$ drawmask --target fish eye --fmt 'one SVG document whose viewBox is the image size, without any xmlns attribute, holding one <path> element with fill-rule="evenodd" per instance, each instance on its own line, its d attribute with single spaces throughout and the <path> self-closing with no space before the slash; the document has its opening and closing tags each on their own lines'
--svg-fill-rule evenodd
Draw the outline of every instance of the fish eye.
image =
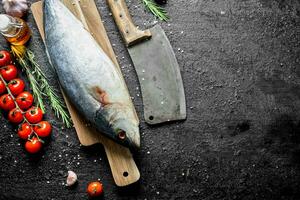
<svg viewBox="0 0 300 200">
<path fill-rule="evenodd" d="M 118 133 L 118 137 L 122 140 L 124 140 L 126 137 L 126 132 L 123 130 L 122 130 Z"/>
</svg>

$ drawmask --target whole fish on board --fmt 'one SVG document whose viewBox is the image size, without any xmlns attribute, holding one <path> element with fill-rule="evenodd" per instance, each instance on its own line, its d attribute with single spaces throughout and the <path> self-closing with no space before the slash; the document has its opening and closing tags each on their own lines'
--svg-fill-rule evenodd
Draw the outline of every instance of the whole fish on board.
<svg viewBox="0 0 300 200">
<path fill-rule="evenodd" d="M 122 74 L 119 72 L 110 59 L 104 52 L 91 35 L 83 26 L 81 22 L 58 0 L 44 0 L 44 20 L 45 40 L 47 52 L 51 64 L 54 68 L 57 74 L 61 86 L 68 97 L 78 110 L 96 129 L 115 141 L 125 146 L 129 147 L 138 148 L 140 144 L 139 124 L 132 109 L 132 104 L 130 96 L 122 78 Z"/>
</svg>

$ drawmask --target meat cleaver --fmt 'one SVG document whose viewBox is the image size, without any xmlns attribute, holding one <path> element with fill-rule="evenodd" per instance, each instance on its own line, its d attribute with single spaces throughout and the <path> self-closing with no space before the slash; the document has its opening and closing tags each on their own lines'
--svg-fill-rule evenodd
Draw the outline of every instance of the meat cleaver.
<svg viewBox="0 0 300 200">
<path fill-rule="evenodd" d="M 140 82 L 144 108 L 144 117 L 146 122 L 150 124 L 156 124 L 170 121 L 186 119 L 186 104 L 183 84 L 178 63 L 170 43 L 163 30 L 159 25 L 144 31 L 140 30 L 134 25 L 125 2 L 125 0 L 106 0 L 111 10 L 116 23 L 123 38 L 126 44 Z"/>
</svg>

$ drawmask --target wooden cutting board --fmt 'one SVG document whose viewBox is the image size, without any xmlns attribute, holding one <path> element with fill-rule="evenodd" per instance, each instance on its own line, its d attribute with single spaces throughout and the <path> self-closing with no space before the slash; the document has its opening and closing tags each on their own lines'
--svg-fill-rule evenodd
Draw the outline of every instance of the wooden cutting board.
<svg viewBox="0 0 300 200">
<path fill-rule="evenodd" d="M 121 186 L 125 186 L 133 183 L 139 180 L 140 174 L 138 169 L 128 148 L 126 148 L 114 142 L 87 125 L 84 119 L 77 111 L 64 94 L 65 101 L 71 116 L 79 139 L 82 145 L 87 146 L 99 143 L 103 144 L 116 185 Z M 112 60 L 117 68 L 121 72 L 120 68 L 104 27 L 99 13 L 94 0 L 61 0 L 83 24 L 87 30 L 89 30 L 92 35 L 102 48 Z M 43 16 L 43 6 L 42 2 L 39 2 L 32 4 L 31 9 L 35 20 L 42 38 L 44 41 Z M 135 111 L 133 104 L 131 108 Z"/>
</svg>

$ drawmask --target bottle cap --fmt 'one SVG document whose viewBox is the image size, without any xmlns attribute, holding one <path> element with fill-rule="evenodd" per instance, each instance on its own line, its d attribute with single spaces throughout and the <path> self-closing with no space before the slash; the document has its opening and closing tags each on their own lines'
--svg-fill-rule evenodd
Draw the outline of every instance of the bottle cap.
<svg viewBox="0 0 300 200">
<path fill-rule="evenodd" d="M 8 16 L 4 14 L 0 14 L 0 31 L 3 30 L 9 29 L 8 28 L 10 24 L 10 20 Z"/>
</svg>

